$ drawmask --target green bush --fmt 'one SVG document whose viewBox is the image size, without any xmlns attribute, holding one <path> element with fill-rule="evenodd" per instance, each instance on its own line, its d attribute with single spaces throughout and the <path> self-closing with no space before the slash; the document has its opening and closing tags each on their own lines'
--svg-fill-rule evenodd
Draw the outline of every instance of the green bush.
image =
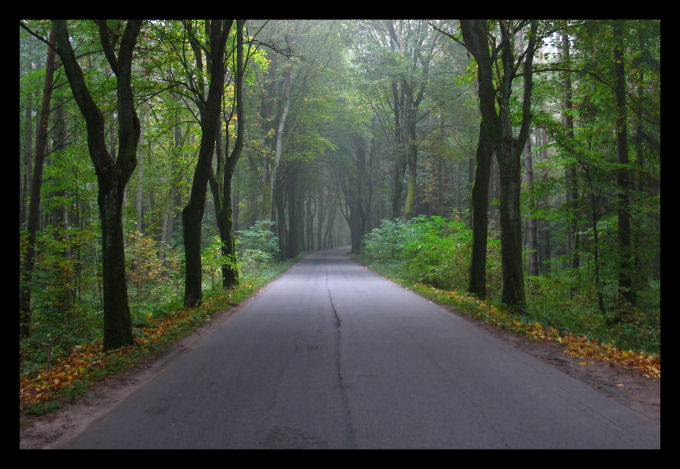
<svg viewBox="0 0 680 469">
<path fill-rule="evenodd" d="M 417 217 L 405 222 L 398 219 L 382 221 L 380 226 L 367 234 L 364 239 L 363 253 L 370 261 L 382 263 L 397 262 L 397 267 L 405 281 L 422 283 L 444 289 L 455 289 L 464 290 L 467 286 L 472 240 L 472 231 L 460 219 L 433 216 L 429 217 Z M 490 238 L 488 243 L 489 249 L 487 272 L 489 283 L 494 284 L 493 291 L 498 290 L 500 286 L 500 257 L 498 240 Z"/>
<path fill-rule="evenodd" d="M 279 255 L 279 246 L 278 237 L 274 235 L 273 230 L 274 222 L 270 220 L 259 220 L 249 229 L 236 232 L 237 258 L 241 271 L 246 274 L 266 268 L 271 266 L 278 261 Z"/>
</svg>

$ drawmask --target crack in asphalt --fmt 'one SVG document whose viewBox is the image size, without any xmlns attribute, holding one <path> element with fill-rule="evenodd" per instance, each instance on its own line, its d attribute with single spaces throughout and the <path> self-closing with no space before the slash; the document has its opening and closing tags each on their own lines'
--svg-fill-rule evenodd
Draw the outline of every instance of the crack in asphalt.
<svg viewBox="0 0 680 469">
<path fill-rule="evenodd" d="M 348 448 L 355 448 L 355 438 L 348 398 L 347 396 L 341 368 L 341 356 L 340 352 L 341 338 L 341 329 L 342 323 L 338 314 L 329 285 L 328 278 L 328 270 L 326 267 L 325 278 L 326 286 L 332 310 L 333 311 L 336 323 L 336 369 L 343 408 L 345 413 L 346 425 L 345 435 L 346 443 Z"/>
</svg>

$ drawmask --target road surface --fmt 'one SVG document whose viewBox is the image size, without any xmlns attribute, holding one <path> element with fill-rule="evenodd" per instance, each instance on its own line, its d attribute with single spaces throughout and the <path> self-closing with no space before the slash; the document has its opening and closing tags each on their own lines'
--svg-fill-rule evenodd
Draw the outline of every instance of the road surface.
<svg viewBox="0 0 680 469">
<path fill-rule="evenodd" d="M 660 423 L 637 413 L 445 309 L 381 277 L 346 257 L 347 249 L 334 249 L 309 255 L 268 286 L 198 344 L 170 361 L 163 371 L 69 441 L 66 448 L 372 448 L 379 449 L 402 448 L 660 448 Z"/>
</svg>

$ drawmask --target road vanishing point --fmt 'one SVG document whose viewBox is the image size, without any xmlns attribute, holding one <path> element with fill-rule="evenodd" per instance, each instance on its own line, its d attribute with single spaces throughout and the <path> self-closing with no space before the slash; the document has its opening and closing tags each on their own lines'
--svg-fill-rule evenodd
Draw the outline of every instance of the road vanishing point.
<svg viewBox="0 0 680 469">
<path fill-rule="evenodd" d="M 642 415 L 493 335 L 480 326 L 380 276 L 347 257 L 347 247 L 311 253 L 240 306 L 234 314 L 185 351 L 168 360 L 161 371 L 68 441 L 63 448 L 166 449 L 581 449 L 660 448 L 660 423 Z"/>
</svg>

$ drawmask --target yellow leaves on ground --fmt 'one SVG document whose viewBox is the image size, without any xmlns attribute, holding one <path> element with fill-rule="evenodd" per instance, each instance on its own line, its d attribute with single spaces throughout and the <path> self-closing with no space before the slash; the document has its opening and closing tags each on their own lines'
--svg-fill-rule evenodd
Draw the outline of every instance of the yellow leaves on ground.
<svg viewBox="0 0 680 469">
<path fill-rule="evenodd" d="M 66 357 L 61 358 L 51 366 L 49 370 L 43 371 L 32 377 L 21 377 L 20 382 L 20 405 L 53 399 L 55 394 L 64 387 L 71 384 L 75 379 L 80 377 L 88 370 L 102 365 L 102 360 L 104 353 L 100 351 L 101 346 L 91 345 L 76 347 L 74 351 Z"/>
<path fill-rule="evenodd" d="M 649 377 L 660 378 L 661 373 L 660 358 L 656 355 L 630 350 L 621 350 L 610 344 L 601 344 L 596 340 L 592 340 L 582 336 L 576 336 L 570 333 L 563 334 L 551 327 L 546 327 L 539 323 L 521 320 L 471 296 L 454 291 L 441 290 L 427 285 L 417 284 L 417 290 L 428 297 L 445 304 L 451 305 L 461 309 L 467 314 L 484 322 L 512 332 L 521 334 L 533 341 L 547 341 L 556 342 L 562 345 L 566 353 L 574 357 L 593 359 L 610 362 L 634 368 L 642 371 L 645 376 Z M 588 361 L 581 361 L 580 365 L 587 367 Z"/>
<path fill-rule="evenodd" d="M 595 340 L 591 340 L 585 337 L 576 336 L 569 334 L 557 341 L 564 345 L 566 353 L 575 357 L 587 357 L 601 360 L 639 369 L 646 375 L 650 377 L 660 378 L 661 372 L 660 360 L 658 356 L 642 352 L 630 350 L 621 350 L 610 344 L 602 344 Z"/>
<path fill-rule="evenodd" d="M 191 311 L 179 310 L 165 318 L 155 321 L 150 325 L 141 328 L 139 336 L 135 338 L 135 345 L 121 348 L 107 352 L 102 352 L 101 340 L 85 346 L 77 346 L 67 355 L 56 359 L 49 369 L 28 377 L 20 377 L 20 409 L 26 405 L 55 399 L 66 387 L 73 386 L 75 381 L 81 378 L 90 379 L 96 374 L 98 369 L 102 369 L 115 362 L 133 361 L 132 355 L 133 351 L 158 342 L 165 336 L 172 333 L 171 330 L 192 319 Z"/>
</svg>

